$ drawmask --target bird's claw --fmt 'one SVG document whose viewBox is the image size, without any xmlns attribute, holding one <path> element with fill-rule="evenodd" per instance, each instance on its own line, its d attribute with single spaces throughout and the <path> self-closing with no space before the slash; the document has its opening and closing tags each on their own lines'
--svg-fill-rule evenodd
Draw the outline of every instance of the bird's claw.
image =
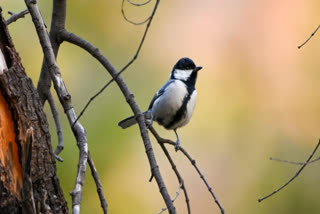
<svg viewBox="0 0 320 214">
<path fill-rule="evenodd" d="M 145 121 L 147 129 L 148 129 L 152 126 L 153 120 L 153 116 L 151 112 L 152 111 L 147 111 L 145 115 Z"/>
<path fill-rule="evenodd" d="M 152 125 L 152 120 L 146 120 L 146 126 L 148 130 Z"/>
</svg>

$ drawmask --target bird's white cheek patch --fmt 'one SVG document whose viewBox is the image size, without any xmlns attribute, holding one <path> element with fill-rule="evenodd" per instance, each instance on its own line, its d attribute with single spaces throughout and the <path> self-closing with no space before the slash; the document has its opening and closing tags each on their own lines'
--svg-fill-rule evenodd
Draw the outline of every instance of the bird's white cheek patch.
<svg viewBox="0 0 320 214">
<path fill-rule="evenodd" d="M 174 73 L 174 77 L 177 79 L 183 80 L 185 81 L 189 78 L 192 73 L 193 70 L 185 70 L 175 69 Z"/>
</svg>

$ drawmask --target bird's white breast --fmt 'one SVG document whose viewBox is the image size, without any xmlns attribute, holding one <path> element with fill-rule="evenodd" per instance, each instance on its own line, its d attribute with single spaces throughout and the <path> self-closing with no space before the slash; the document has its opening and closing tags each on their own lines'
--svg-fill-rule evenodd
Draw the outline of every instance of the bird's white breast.
<svg viewBox="0 0 320 214">
<path fill-rule="evenodd" d="M 188 92 L 186 84 L 180 80 L 176 80 L 168 86 L 165 90 L 164 94 L 159 97 L 154 103 L 152 109 L 153 116 L 155 121 L 166 127 L 171 123 L 178 111 L 181 107 L 185 98 L 188 96 Z M 174 129 L 185 125 L 189 122 L 195 107 L 197 93 L 195 89 L 191 95 L 186 107 L 186 110 L 180 119 L 180 120 L 173 124 L 173 126 L 170 126 L 170 129 Z"/>
<path fill-rule="evenodd" d="M 187 89 L 185 84 L 182 82 L 177 80 L 170 84 L 165 90 L 164 94 L 159 97 L 155 102 L 153 105 L 152 110 L 154 118 L 153 119 L 157 121 L 159 118 L 163 120 L 161 123 L 165 125 L 170 123 L 172 118 L 180 108 L 183 102 L 184 98 L 187 93 Z"/>
</svg>

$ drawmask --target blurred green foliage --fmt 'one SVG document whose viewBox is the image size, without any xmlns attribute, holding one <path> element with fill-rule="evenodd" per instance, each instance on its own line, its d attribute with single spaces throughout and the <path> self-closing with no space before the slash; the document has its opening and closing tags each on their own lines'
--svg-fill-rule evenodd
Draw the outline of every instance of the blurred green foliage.
<svg viewBox="0 0 320 214">
<path fill-rule="evenodd" d="M 188 56 L 204 68 L 201 72 L 197 83 L 198 99 L 196 110 L 190 124 L 179 131 L 183 145 L 196 160 L 225 209 L 227 213 L 273 213 L 286 214 L 319 213 L 320 207 L 317 197 L 320 192 L 318 184 L 319 172 L 319 163 L 312 164 L 289 186 L 266 201 L 258 204 L 257 199 L 271 192 L 292 176 L 299 167 L 267 160 L 270 156 L 296 161 L 305 161 L 320 137 L 320 92 L 319 33 L 300 51 L 296 47 L 306 39 L 319 23 L 319 1 L 217 1 L 179 1 L 161 1 L 161 2 L 140 55 L 138 59 L 123 75 L 142 109 L 146 109 L 155 92 L 167 79 L 174 63 L 181 57 Z M 102 181 L 109 207 L 110 213 L 157 213 L 164 205 L 155 182 L 149 183 L 150 170 L 137 127 L 123 130 L 117 127 L 118 121 L 132 114 L 117 86 L 113 84 L 96 99 L 85 113 L 81 120 L 87 131 L 89 147 Z M 79 1 L 68 1 L 66 28 L 91 42 L 119 69 L 127 63 L 134 54 L 144 30 L 144 26 L 134 26 L 126 22 L 121 15 L 121 1 L 83 0 Z M 79 113 L 92 95 L 97 92 L 110 77 L 100 64 L 85 52 L 77 47 L 66 43 L 61 46 L 58 59 L 63 78 L 71 95 L 75 109 Z M 10 25 L 9 30 L 28 74 L 37 85 L 43 55 L 30 16 Z M 171 148 L 172 154 L 188 188 L 192 213 L 220 213 L 200 179 L 187 160 Z M 63 125 L 65 149 L 61 155 L 65 162 L 56 164 L 61 184 L 70 206 L 72 201 L 69 193 L 73 188 L 78 156 L 78 148 L 61 107 L 58 108 Z M 82 213 L 101 213 L 95 186 L 88 168 L 82 201 Z M 178 186 L 175 176 L 156 142 L 153 142 L 160 169 L 171 194 L 175 194 Z M 135 8 L 126 4 L 125 8 L 129 17 L 137 21 L 146 19 L 153 6 Z M 17 12 L 26 8 L 22 1 L 9 0 L 0 2 L 4 15 L 8 19 L 7 11 Z M 44 20 L 50 27 L 52 1 L 38 1 Z M 51 128 L 53 147 L 57 141 L 53 122 L 49 109 L 45 106 Z M 179 213 L 187 213 L 182 193 L 175 203 Z M 163 137 L 174 138 L 173 133 L 156 126 Z"/>
</svg>

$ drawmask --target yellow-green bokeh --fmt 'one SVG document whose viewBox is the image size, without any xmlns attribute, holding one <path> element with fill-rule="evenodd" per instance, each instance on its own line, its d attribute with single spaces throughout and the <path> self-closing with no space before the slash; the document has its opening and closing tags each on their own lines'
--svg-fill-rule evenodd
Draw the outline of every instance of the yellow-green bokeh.
<svg viewBox="0 0 320 214">
<path fill-rule="evenodd" d="M 224 207 L 227 213 L 267 214 L 272 213 L 287 214 L 318 213 L 320 209 L 318 180 L 320 176 L 318 163 L 311 164 L 292 184 L 271 198 L 259 204 L 257 199 L 271 192 L 281 185 L 297 171 L 298 167 L 268 160 L 270 156 L 290 160 L 305 161 L 320 137 L 320 33 L 316 35 L 306 46 L 299 50 L 297 46 L 303 42 L 319 24 L 319 1 L 231 0 L 227 1 L 205 0 L 201 1 L 181 0 L 176 1 L 161 1 L 138 60 L 122 75 L 142 108 L 146 109 L 155 92 L 167 79 L 174 63 L 181 57 L 188 56 L 204 68 L 199 74 L 197 85 L 198 101 L 191 123 L 179 131 L 182 144 L 195 159 Z M 81 120 L 87 131 L 89 148 L 99 172 L 111 213 L 157 213 L 164 205 L 155 182 L 149 183 L 150 171 L 138 128 L 134 127 L 127 130 L 121 130 L 117 125 L 118 121 L 132 114 L 117 85 L 113 83 L 90 106 Z M 83 0 L 68 2 L 66 28 L 91 42 L 119 69 L 127 63 L 135 53 L 144 30 L 144 26 L 134 26 L 126 22 L 121 15 L 121 1 Z M 77 113 L 81 111 L 86 103 L 110 78 L 107 71 L 86 52 L 70 44 L 62 43 L 58 57 L 58 64 Z M 10 25 L 9 29 L 14 43 L 29 76 L 37 84 L 43 56 L 31 19 L 29 15 Z M 197 214 L 220 213 L 199 177 L 186 158 L 170 149 L 188 189 L 192 212 Z M 73 189 L 77 168 L 78 148 L 62 109 L 56 98 L 64 131 L 65 149 L 61 155 L 63 163 L 56 162 L 62 188 L 71 207 L 71 199 L 69 192 Z M 88 168 L 82 200 L 82 213 L 102 213 L 93 180 Z M 151 138 L 160 169 L 171 195 L 175 194 L 178 184 L 169 164 L 156 142 Z M 152 5 L 142 8 L 135 8 L 126 4 L 128 16 L 137 21 L 145 19 L 152 10 Z M 1 0 L 4 17 L 9 18 L 7 11 L 18 12 L 25 8 L 23 1 L 11 0 Z M 50 26 L 52 1 L 38 1 L 45 23 Z M 53 147 L 57 140 L 49 108 L 45 106 L 51 130 Z M 175 203 L 179 213 L 187 213 L 182 193 Z M 174 133 L 155 126 L 162 136 L 174 139 Z"/>
</svg>

